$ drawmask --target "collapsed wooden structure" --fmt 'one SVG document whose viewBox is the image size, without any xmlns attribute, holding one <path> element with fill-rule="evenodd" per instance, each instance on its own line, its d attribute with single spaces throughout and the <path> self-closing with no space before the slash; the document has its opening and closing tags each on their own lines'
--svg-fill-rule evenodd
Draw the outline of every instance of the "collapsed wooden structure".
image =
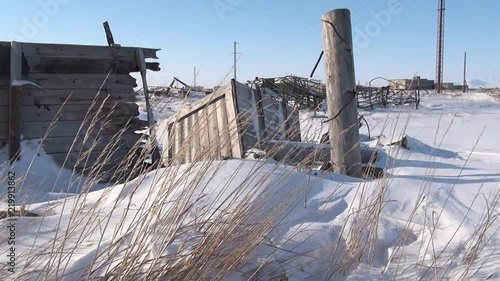
<svg viewBox="0 0 500 281">
<path fill-rule="evenodd" d="M 163 164 L 168 165 L 174 163 L 179 164 L 232 157 L 237 158 L 242 158 L 246 152 L 254 148 L 265 150 L 275 140 L 300 141 L 301 137 L 298 111 L 286 103 L 262 94 L 258 87 L 250 87 L 233 80 L 230 84 L 220 88 L 213 94 L 188 107 L 182 109 L 166 121 L 166 132 L 163 136 Z"/>
<path fill-rule="evenodd" d="M 143 49 L 131 47 L 109 46 L 93 46 L 7 42 L 0 42 L 0 143 L 3 147 L 8 144 L 11 158 L 19 156 L 20 140 L 43 139 L 42 145 L 45 152 L 54 158 L 56 162 L 71 169 L 83 170 L 96 164 L 110 142 L 116 141 L 120 144 L 110 153 L 106 151 L 106 164 L 110 166 L 116 165 L 128 154 L 130 149 L 142 137 L 134 132 L 141 129 L 145 124 L 137 118 L 139 113 L 134 89 L 137 85 L 135 79 L 129 74 L 140 70 L 142 62 L 138 59 L 140 52 L 148 59 L 157 59 L 156 53 L 159 49 Z M 153 71 L 160 71 L 158 62 L 147 62 L 146 68 Z M 27 85 L 28 81 L 33 84 Z"/>
</svg>

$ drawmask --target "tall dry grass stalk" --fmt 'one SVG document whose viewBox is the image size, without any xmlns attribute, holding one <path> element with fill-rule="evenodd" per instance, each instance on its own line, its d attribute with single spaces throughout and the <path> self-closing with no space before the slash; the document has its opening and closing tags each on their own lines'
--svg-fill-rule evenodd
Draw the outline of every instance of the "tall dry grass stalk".
<svg viewBox="0 0 500 281">
<path fill-rule="evenodd" d="M 327 255 L 320 258 L 309 253 L 297 250 L 304 241 L 300 242 L 291 251 L 269 241 L 272 236 L 285 230 L 288 216 L 294 208 L 313 209 L 307 205 L 308 194 L 328 173 L 313 176 L 309 173 L 306 186 L 293 186 L 303 174 L 295 171 L 312 171 L 316 162 L 314 153 L 303 159 L 293 168 L 285 165 L 293 154 L 277 163 L 273 159 L 274 153 L 283 147 L 275 147 L 260 161 L 220 161 L 216 152 L 220 149 L 214 144 L 196 154 L 197 161 L 181 165 L 193 152 L 187 141 L 182 143 L 168 167 L 162 168 L 161 159 L 150 165 L 144 164 L 152 149 L 141 149 L 147 136 L 138 141 L 120 164 L 110 165 L 113 152 L 120 147 L 120 138 L 127 128 L 120 130 L 99 156 L 99 162 L 85 170 L 89 178 L 78 195 L 56 201 L 56 205 L 48 204 L 44 214 L 19 230 L 29 232 L 34 236 L 29 251 L 24 252 L 17 260 L 23 261 L 17 280 L 220 280 L 236 272 L 250 280 L 260 280 L 268 278 L 287 278 L 302 271 L 295 260 L 309 260 L 303 266 L 322 264 L 313 279 L 331 279 L 352 273 L 362 263 L 373 264 L 379 254 L 377 245 L 381 216 L 388 201 L 388 192 L 394 179 L 388 174 L 374 183 L 368 180 L 360 180 L 336 238 L 320 247 Z M 404 266 L 405 246 L 418 224 L 414 222 L 415 215 L 429 195 L 435 168 L 429 167 L 427 181 L 422 182 L 415 205 L 393 250 L 389 256 L 385 270 L 395 261 L 394 280 L 407 270 Z M 498 216 L 499 193 L 490 200 L 475 233 L 466 244 L 467 252 L 462 262 L 468 266 L 461 276 L 465 278 L 487 243 L 497 231 L 491 232 L 491 226 Z M 423 261 L 418 261 L 415 267 L 422 267 L 420 278 L 438 278 L 445 262 L 448 266 L 453 258 L 445 256 L 445 249 L 434 249 L 432 235 L 439 222 L 440 215 L 425 225 L 431 232 L 430 239 L 422 239 L 421 250 L 425 253 L 431 250 L 436 262 L 424 266 Z M 87 132 L 83 137 L 84 143 L 96 128 L 112 121 L 109 114 L 102 112 L 105 101 L 98 103 L 96 98 L 80 129 Z M 94 193 L 89 192 L 105 175 L 123 183 Z M 78 163 L 86 163 L 97 142 L 80 151 Z M 389 152 L 388 161 L 398 159 L 400 146 Z M 282 243 L 292 240 L 308 228 L 308 223 L 299 226 L 299 231 Z M 263 249 L 265 261 L 256 266 L 256 252 Z M 331 198 L 340 195 L 344 187 L 339 183 L 331 193 Z M 238 167 L 231 167 L 232 174 L 226 174 L 227 166 L 238 162 Z M 55 224 L 57 229 L 46 230 L 45 223 Z M 75 180 L 82 180 L 79 171 L 74 169 Z M 78 268 L 71 262 L 76 258 L 81 261 Z M 390 127 L 386 122 L 381 130 L 383 134 Z M 391 132 L 391 139 L 398 139 L 395 129 Z M 194 133 L 186 135 L 186 141 L 195 138 Z M 55 217 L 51 215 L 56 208 L 61 215 Z M 275 255 L 282 252 L 292 254 L 281 257 Z M 440 148 L 444 138 L 433 145 Z M 398 123 L 403 113 L 399 112 L 396 119 Z M 309 135 L 321 135 L 316 132 L 305 132 Z M 216 192 L 208 187 L 218 185 Z M 392 168 L 394 163 L 388 162 L 386 167 Z M 108 171 L 110 166 L 115 166 L 110 175 Z M 0 270 L 0 279 L 6 271 Z M 410 119 L 406 118 L 405 131 Z"/>
</svg>

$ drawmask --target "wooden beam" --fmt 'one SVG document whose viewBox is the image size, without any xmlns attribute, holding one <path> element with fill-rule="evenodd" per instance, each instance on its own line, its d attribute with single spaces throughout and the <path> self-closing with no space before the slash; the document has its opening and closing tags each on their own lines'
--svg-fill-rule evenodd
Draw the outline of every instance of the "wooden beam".
<svg viewBox="0 0 500 281">
<path fill-rule="evenodd" d="M 11 163 L 20 159 L 20 147 L 21 149 L 20 140 L 21 133 L 20 118 L 20 103 L 22 91 L 21 86 L 14 85 L 14 80 L 22 80 L 22 44 L 15 42 L 11 42 L 10 69 L 10 84 L 9 107 L 9 158 Z"/>
<path fill-rule="evenodd" d="M 140 71 L 143 84 L 143 89 L 144 93 L 147 112 L 148 126 L 149 126 L 150 142 L 149 142 L 152 155 L 152 162 L 154 163 L 160 159 L 159 154 L 157 147 L 156 133 L 155 126 L 155 122 L 149 98 L 149 92 L 147 80 L 147 71 L 145 57 L 143 49 L 138 48 L 136 51 L 136 61 L 139 66 Z"/>
<path fill-rule="evenodd" d="M 30 70 L 30 73 L 44 73 L 49 74 L 64 73 L 87 74 L 106 74 L 110 72 L 114 74 L 128 74 L 131 72 L 138 72 L 139 68 L 135 61 L 131 60 L 101 59 L 63 58 L 30 57 L 26 58 L 26 63 Z M 158 62 L 147 62 L 146 67 L 148 70 L 157 71 L 161 70 Z"/>
<path fill-rule="evenodd" d="M 30 81 L 35 83 L 47 91 L 54 89 L 60 90 L 64 89 L 71 90 L 83 89 L 87 90 L 92 89 L 96 90 L 96 94 L 98 89 L 121 89 L 128 90 L 137 86 L 135 78 L 134 78 L 127 74 L 112 74 L 108 76 L 107 74 L 28 74 L 27 79 Z"/>
<path fill-rule="evenodd" d="M 226 96 L 227 113 L 229 128 L 229 132 L 231 145 L 231 149 L 233 157 L 239 158 L 243 158 L 244 152 L 245 154 L 243 143 L 243 134 L 241 128 L 241 123 L 239 122 L 240 114 L 237 103 L 237 80 L 232 79 L 230 84 L 231 86 L 231 90 Z"/>
<path fill-rule="evenodd" d="M 139 116 L 138 104 L 131 102 L 120 102 L 116 103 L 110 102 L 106 102 L 103 106 L 101 112 L 97 112 L 102 103 L 97 103 L 91 108 L 90 102 L 86 104 L 75 104 L 55 105 L 19 105 L 22 116 L 19 117 L 23 127 L 27 123 L 32 122 L 51 121 L 58 117 L 58 120 L 65 121 L 78 121 L 84 120 L 85 117 L 90 118 L 98 117 L 101 118 L 107 118 L 115 122 L 121 121 L 121 122 L 126 123 L 131 118 Z M 0 120 L 8 120 L 9 112 L 7 111 L 0 111 Z M 5 107 L 0 106 L 0 110 Z"/>
<path fill-rule="evenodd" d="M 103 24 L 103 25 L 105 32 L 108 45 L 109 46 L 114 46 L 115 44 L 114 38 L 111 31 L 108 21 L 105 21 Z"/>
<path fill-rule="evenodd" d="M 361 157 L 359 138 L 359 131 L 357 119 L 356 88 L 352 38 L 351 16 L 349 9 L 337 9 L 323 15 L 322 19 L 323 23 L 323 37 L 325 61 L 326 86 L 329 123 L 329 136 L 332 149 L 331 150 L 332 165 L 335 172 L 361 178 L 362 176 Z"/>
<path fill-rule="evenodd" d="M 66 102 L 67 105 L 90 104 L 95 100 L 99 103 L 103 101 L 105 97 L 110 104 L 117 102 L 135 102 L 136 100 L 135 92 L 132 88 L 124 89 L 102 89 L 100 93 L 96 90 L 77 89 L 73 90 L 72 89 L 62 90 L 52 90 L 44 91 L 33 88 L 25 87 L 23 90 L 23 94 L 21 97 L 21 106 L 32 106 L 55 105 L 61 105 Z M 5 90 L 0 89 L 0 106 L 9 106 L 9 99 L 10 91 L 9 89 Z M 0 119 L 0 122 L 7 122 L 7 119 L 4 120 Z"/>
<path fill-rule="evenodd" d="M 263 141 L 266 137 L 266 125 L 264 111 L 262 98 L 261 89 L 255 82 L 252 85 L 253 97 L 254 95 L 257 110 L 259 125 L 257 136 L 258 142 L 258 148 L 261 149 L 263 148 Z"/>
<path fill-rule="evenodd" d="M 25 43 L 23 43 L 23 46 L 24 55 L 28 58 L 32 57 L 55 58 L 63 58 L 70 59 L 68 58 L 101 59 L 112 59 L 134 61 L 137 47 L 119 47 L 80 45 L 56 44 Z M 156 52 L 161 49 L 142 48 L 145 58 L 158 59 Z"/>
<path fill-rule="evenodd" d="M 8 77 L 10 74 L 10 55 L 11 45 L 9 42 L 8 44 L 4 43 L 0 43 L 0 76 L 4 76 Z"/>
<path fill-rule="evenodd" d="M 84 124 L 83 128 L 79 130 L 80 126 L 82 126 L 82 121 L 58 121 L 51 126 L 52 122 L 48 121 L 34 122 L 24 123 L 21 127 L 21 134 L 23 135 L 23 139 L 37 139 L 45 137 L 43 136 L 54 137 L 75 137 L 76 135 L 83 136 L 87 134 L 92 134 L 100 132 L 102 134 L 114 134 L 122 129 L 129 127 L 131 132 L 140 129 L 144 124 L 137 119 L 132 120 L 132 122 L 127 124 L 124 118 L 120 120 L 112 120 L 105 125 L 107 126 L 102 126 L 102 124 L 97 124 L 91 132 L 88 128 L 88 125 Z M 0 135 L 8 134 L 9 130 L 8 123 L 0 123 Z M 49 131 L 47 130 L 53 128 Z"/>
</svg>

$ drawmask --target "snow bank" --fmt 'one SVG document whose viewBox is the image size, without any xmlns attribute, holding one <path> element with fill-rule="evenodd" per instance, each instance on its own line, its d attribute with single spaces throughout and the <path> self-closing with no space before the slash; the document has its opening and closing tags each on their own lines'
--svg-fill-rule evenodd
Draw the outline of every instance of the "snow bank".
<svg viewBox="0 0 500 281">
<path fill-rule="evenodd" d="M 406 106 L 388 110 L 379 109 L 362 113 L 371 125 L 372 146 L 378 147 L 381 157 L 376 165 L 387 167 L 385 179 L 363 181 L 320 171 L 301 171 L 293 167 L 257 160 L 229 160 L 160 169 L 125 184 L 49 202 L 29 205 L 26 209 L 44 216 L 37 218 L 18 218 L 16 252 L 18 256 L 17 275 L 24 280 L 52 279 L 77 280 L 117 273 L 135 278 L 158 279 L 153 273 L 163 269 L 166 279 L 212 279 L 222 277 L 227 280 L 274 280 L 285 277 L 289 280 L 444 279 L 464 279 L 489 280 L 500 277 L 499 259 L 500 235 L 499 206 L 500 152 L 496 127 L 500 116 L 500 104 L 486 96 L 480 94 L 457 96 L 424 96 L 419 111 Z M 306 128 L 316 128 L 304 134 L 313 140 L 327 130 L 320 119 L 303 112 L 301 119 Z M 388 145 L 404 135 L 408 136 L 410 150 Z M 0 279 L 16 277 L 2 270 Z M 0 264 L 5 264 L 7 257 L 1 254 Z M 4 228 L 7 222 L 2 219 L 0 227 Z"/>
</svg>

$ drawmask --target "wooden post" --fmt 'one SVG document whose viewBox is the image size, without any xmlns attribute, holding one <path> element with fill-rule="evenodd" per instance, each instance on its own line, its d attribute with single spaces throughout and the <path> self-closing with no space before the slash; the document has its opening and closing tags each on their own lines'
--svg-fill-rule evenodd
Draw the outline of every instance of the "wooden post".
<svg viewBox="0 0 500 281">
<path fill-rule="evenodd" d="M 21 44 L 17 42 L 11 42 L 10 71 L 10 84 L 9 107 L 9 158 L 11 163 L 20 159 L 20 109 L 22 89 L 20 85 L 14 84 L 14 80 L 22 80 L 22 51 Z"/>
<path fill-rule="evenodd" d="M 149 93 L 147 81 L 146 70 L 146 65 L 144 52 L 140 47 L 136 53 L 136 61 L 139 67 L 143 84 L 143 89 L 144 93 L 147 112 L 147 117 L 150 135 L 150 140 L 152 155 L 152 163 L 159 159 L 159 153 L 157 147 L 155 124 L 154 118 L 149 98 Z"/>
<path fill-rule="evenodd" d="M 353 52 L 351 18 L 349 9 L 337 9 L 323 15 L 322 19 L 323 23 L 323 37 L 325 61 L 325 66 L 327 98 L 329 123 L 329 135 L 331 147 L 331 155 L 333 171 L 338 173 L 356 177 L 362 177 L 360 142 L 357 113 L 355 76 Z"/>
<path fill-rule="evenodd" d="M 108 46 L 114 46 L 115 44 L 113 36 L 109 25 L 108 21 L 105 21 L 103 24 L 103 25 L 105 32 L 107 40 Z"/>
<path fill-rule="evenodd" d="M 266 138 L 266 130 L 265 119 L 263 103 L 261 89 L 257 83 L 257 79 L 255 79 L 255 80 L 252 84 L 252 91 L 254 95 L 257 112 L 258 116 L 259 123 L 258 134 L 257 132 L 258 143 L 257 147 L 260 149 L 265 149 L 264 145 L 264 141 Z"/>
</svg>

